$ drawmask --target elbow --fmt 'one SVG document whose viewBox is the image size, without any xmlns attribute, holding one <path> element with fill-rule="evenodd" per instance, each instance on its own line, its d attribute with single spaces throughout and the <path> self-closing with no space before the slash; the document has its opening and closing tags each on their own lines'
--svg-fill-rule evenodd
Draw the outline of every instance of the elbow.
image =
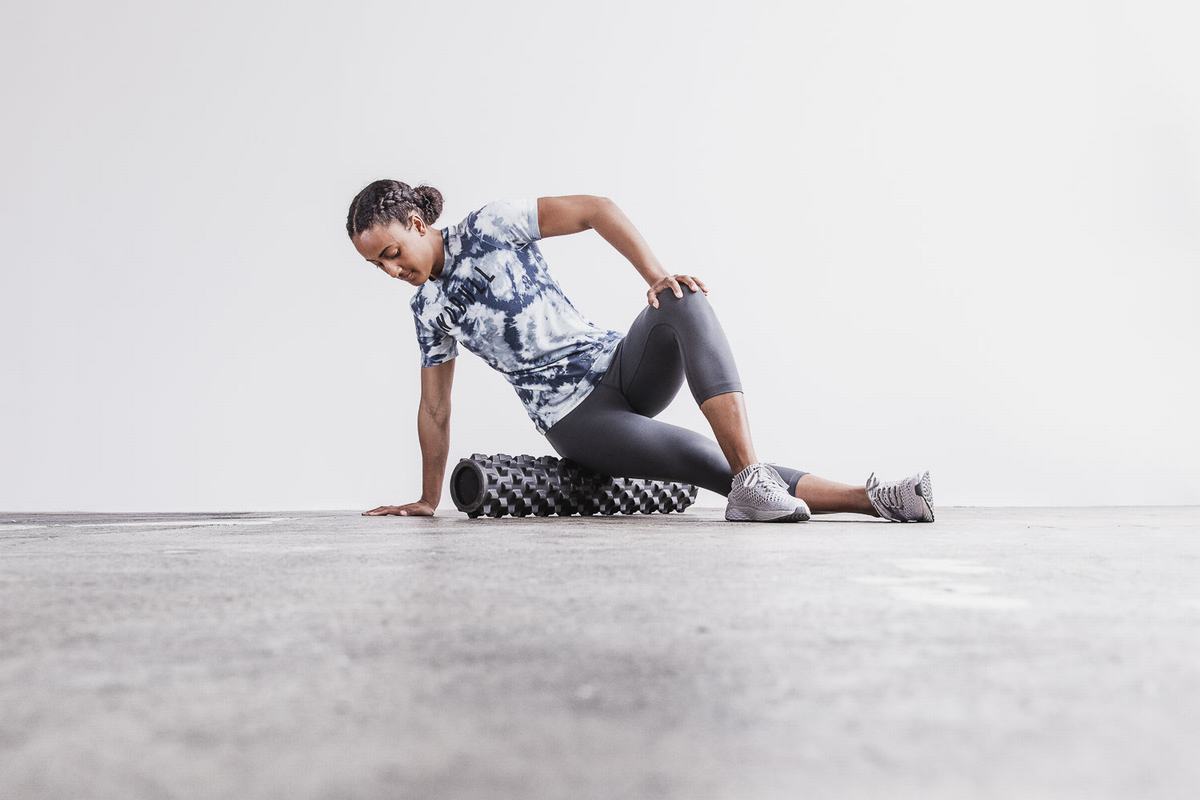
<svg viewBox="0 0 1200 800">
<path fill-rule="evenodd" d="M 597 220 L 617 211 L 616 203 L 609 196 L 593 195 L 591 201 L 591 207 L 587 221 L 588 227 L 594 228 Z"/>
<path fill-rule="evenodd" d="M 422 402 L 419 406 L 419 414 L 421 418 L 429 420 L 440 426 L 445 426 L 449 424 L 451 413 L 451 408 L 449 403 L 439 403 L 435 404 Z"/>
</svg>

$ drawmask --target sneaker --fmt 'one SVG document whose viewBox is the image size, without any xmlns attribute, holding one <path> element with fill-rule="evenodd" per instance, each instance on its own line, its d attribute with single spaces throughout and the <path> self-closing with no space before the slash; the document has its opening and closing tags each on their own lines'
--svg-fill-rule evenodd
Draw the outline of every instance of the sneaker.
<svg viewBox="0 0 1200 800">
<path fill-rule="evenodd" d="M 765 463 L 756 463 L 748 466 L 733 477 L 725 515 L 726 521 L 789 522 L 807 521 L 810 517 L 810 510 L 805 502 L 789 493 L 787 484 L 775 468 Z"/>
<path fill-rule="evenodd" d="M 865 484 L 869 498 L 876 511 L 884 518 L 896 522 L 934 522 L 933 498 L 930 474 L 926 472 L 895 481 L 885 483 L 881 483 L 872 472 Z"/>
</svg>

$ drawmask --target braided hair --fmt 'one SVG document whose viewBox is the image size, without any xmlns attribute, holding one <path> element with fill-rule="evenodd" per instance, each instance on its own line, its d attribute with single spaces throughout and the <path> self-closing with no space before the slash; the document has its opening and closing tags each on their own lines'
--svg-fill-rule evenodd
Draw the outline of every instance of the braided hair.
<svg viewBox="0 0 1200 800">
<path fill-rule="evenodd" d="M 435 187 L 423 185 L 414 188 L 403 182 L 389 179 L 381 179 L 370 183 L 355 196 L 350 206 L 346 226 L 348 235 L 352 238 L 378 224 L 385 225 L 392 221 L 399 221 L 408 229 L 410 213 L 415 210 L 419 213 L 426 225 L 432 225 L 440 215 L 443 207 L 443 196 Z"/>
</svg>

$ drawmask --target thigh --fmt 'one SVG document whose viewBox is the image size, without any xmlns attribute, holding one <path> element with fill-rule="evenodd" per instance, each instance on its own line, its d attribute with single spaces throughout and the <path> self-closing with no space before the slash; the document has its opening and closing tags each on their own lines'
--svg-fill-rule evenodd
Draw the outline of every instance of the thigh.
<svg viewBox="0 0 1200 800">
<path fill-rule="evenodd" d="M 667 407 L 678 393 L 685 380 L 684 361 L 674 331 L 669 327 L 655 324 L 651 307 L 647 306 L 632 323 L 615 356 L 616 365 L 613 371 L 610 384 L 621 391 L 634 411 L 648 417 L 655 416 Z"/>
<path fill-rule="evenodd" d="M 545 435 L 559 455 L 573 460 L 594 471 L 612 476 L 687 482 L 726 496 L 730 493 L 732 475 L 722 450 L 716 442 L 694 431 L 647 417 L 634 410 L 618 389 L 599 383 L 582 403 L 551 427 Z"/>
<path fill-rule="evenodd" d="M 685 289 L 682 296 L 677 298 L 670 292 L 661 292 L 660 308 L 644 307 L 629 329 L 618 366 L 616 382 L 635 411 L 653 417 L 669 404 L 686 380 L 698 405 L 715 394 L 742 390 L 742 383 L 729 342 L 714 310 L 704 294 Z"/>
</svg>

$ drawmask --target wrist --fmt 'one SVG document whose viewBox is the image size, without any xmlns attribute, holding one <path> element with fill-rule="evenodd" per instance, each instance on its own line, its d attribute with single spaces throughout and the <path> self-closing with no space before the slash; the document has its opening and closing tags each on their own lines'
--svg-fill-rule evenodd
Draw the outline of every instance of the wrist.
<svg viewBox="0 0 1200 800">
<path fill-rule="evenodd" d="M 655 267 L 648 271 L 648 272 L 645 276 L 648 286 L 653 286 L 663 278 L 668 277 L 668 273 L 659 266 L 656 265 Z"/>
</svg>

